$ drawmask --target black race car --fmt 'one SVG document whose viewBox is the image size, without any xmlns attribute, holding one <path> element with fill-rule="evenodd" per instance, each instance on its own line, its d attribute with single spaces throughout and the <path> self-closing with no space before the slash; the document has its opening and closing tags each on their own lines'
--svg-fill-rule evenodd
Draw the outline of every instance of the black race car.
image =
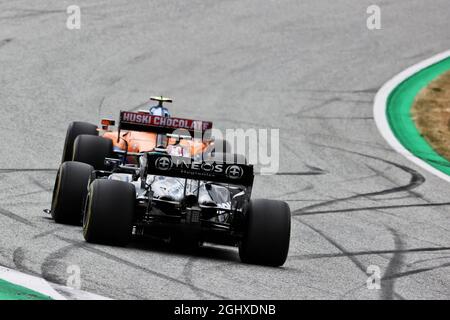
<svg viewBox="0 0 450 320">
<path fill-rule="evenodd" d="M 168 152 L 168 137 L 179 142 L 184 139 L 190 139 L 188 135 L 173 134 L 173 126 L 162 125 L 165 115 L 144 114 L 148 122 L 142 123 L 143 112 L 136 112 L 133 118 L 129 112 L 121 112 L 118 138 L 129 130 L 156 133 L 160 144 L 152 150 L 143 152 L 131 152 L 113 147 L 109 139 L 94 135 L 91 125 L 85 125 L 89 133 L 79 129 L 80 123 L 76 132 L 69 128 L 65 144 L 74 150 L 65 150 L 64 154 L 72 154 L 72 159 L 64 159 L 58 171 L 53 193 L 51 213 L 56 222 L 67 223 L 82 223 L 84 239 L 89 242 L 123 246 L 130 242 L 133 236 L 144 236 L 159 237 L 176 241 L 199 244 L 206 242 L 239 247 L 239 254 L 242 262 L 275 266 L 280 266 L 285 263 L 289 250 L 291 213 L 288 204 L 282 201 L 260 199 L 252 200 L 251 195 L 254 177 L 253 166 L 246 164 L 245 158 L 237 155 L 218 152 L 213 148 L 206 148 L 205 152 L 195 156 L 173 155 Z M 189 133 L 203 126 L 193 126 Z M 112 121 L 103 121 L 104 128 Z M 96 136 L 86 140 L 86 135 Z"/>
</svg>

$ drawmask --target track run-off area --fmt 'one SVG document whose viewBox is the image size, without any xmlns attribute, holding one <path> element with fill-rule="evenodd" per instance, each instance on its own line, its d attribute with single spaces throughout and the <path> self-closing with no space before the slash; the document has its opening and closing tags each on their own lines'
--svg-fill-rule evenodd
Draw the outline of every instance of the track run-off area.
<svg viewBox="0 0 450 320">
<path fill-rule="evenodd" d="M 409 160 L 392 148 L 379 132 L 373 116 L 374 98 L 380 88 L 396 74 L 450 47 L 448 0 L 419 1 L 415 0 L 381 1 L 382 26 L 381 30 L 368 30 L 366 25 L 368 1 L 345 0 L 341 1 L 259 1 L 255 0 L 211 2 L 197 1 L 76 1 L 81 9 L 81 29 L 66 29 L 67 9 L 74 1 L 20 1 L 0 2 L 0 151 L 0 265 L 64 286 L 68 285 L 74 270 L 80 270 L 81 290 L 116 299 L 448 299 L 450 292 L 450 189 L 448 183 Z M 136 241 L 124 248 L 87 244 L 79 227 L 55 224 L 42 210 L 49 207 L 56 170 L 60 162 L 65 133 L 69 123 L 76 120 L 97 123 L 101 117 L 117 117 L 119 110 L 130 110 L 141 107 L 150 96 L 161 94 L 175 99 L 170 111 L 175 116 L 209 120 L 218 128 L 280 128 L 280 175 L 256 175 L 253 197 L 288 201 L 292 212 L 292 233 L 289 257 L 282 269 L 241 264 L 236 249 L 209 245 L 194 252 L 181 251 L 157 242 Z M 380 271 L 380 289 L 367 289 L 368 269 Z"/>
</svg>

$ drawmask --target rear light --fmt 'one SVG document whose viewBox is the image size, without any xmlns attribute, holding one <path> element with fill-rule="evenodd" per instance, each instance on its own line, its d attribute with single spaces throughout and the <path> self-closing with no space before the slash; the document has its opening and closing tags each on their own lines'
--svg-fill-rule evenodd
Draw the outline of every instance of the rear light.
<svg viewBox="0 0 450 320">
<path fill-rule="evenodd" d="M 115 125 L 115 121 L 114 120 L 106 119 L 102 119 L 101 121 L 101 125 L 103 130 L 108 130 L 109 128 L 109 126 L 113 126 Z"/>
</svg>

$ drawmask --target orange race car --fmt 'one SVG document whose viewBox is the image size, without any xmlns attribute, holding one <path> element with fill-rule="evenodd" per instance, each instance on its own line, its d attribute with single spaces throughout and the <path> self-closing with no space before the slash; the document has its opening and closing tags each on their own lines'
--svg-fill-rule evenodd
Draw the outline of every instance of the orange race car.
<svg viewBox="0 0 450 320">
<path fill-rule="evenodd" d="M 164 148 L 170 154 L 176 156 L 197 157 L 221 148 L 220 152 L 231 149 L 230 145 L 222 140 L 213 140 L 207 137 L 205 133 L 212 128 L 212 122 L 170 117 L 168 109 L 164 107 L 162 103 L 171 103 L 172 99 L 161 97 L 151 97 L 151 101 L 158 101 L 157 105 L 145 110 L 136 112 L 128 111 L 121 111 L 118 130 L 113 131 L 109 128 L 115 125 L 115 120 L 102 119 L 101 128 L 85 122 L 74 122 L 69 125 L 64 146 L 62 162 L 74 160 L 91 164 L 97 169 L 105 168 L 103 157 L 96 157 L 92 151 L 101 148 L 107 158 L 118 152 L 123 152 L 126 157 L 125 160 L 133 161 L 134 157 L 127 157 L 135 154 L 152 151 L 159 148 Z M 100 136 L 107 139 L 99 140 L 93 136 Z M 83 140 L 83 143 L 76 143 L 76 140 Z M 95 154 L 103 154 L 100 152 L 95 152 Z"/>
<path fill-rule="evenodd" d="M 103 137 L 113 140 L 114 149 L 125 150 L 132 153 L 148 152 L 153 150 L 158 147 L 169 146 L 169 153 L 173 153 L 182 156 L 194 156 L 203 153 L 211 142 L 200 139 L 191 139 L 190 135 L 186 135 L 187 139 L 179 139 L 170 137 L 166 140 L 166 136 L 159 136 L 157 132 L 127 131 L 122 133 L 109 131 L 107 130 L 112 121 L 104 119 L 102 123 L 104 131 Z M 164 102 L 172 102 L 172 100 L 164 97 L 152 97 L 151 100 L 158 101 L 159 104 L 150 108 L 149 111 L 142 111 L 143 121 L 146 122 L 146 115 L 163 116 L 167 125 L 170 116 L 169 111 L 161 104 Z M 183 119 L 177 119 L 180 121 L 175 121 L 175 119 L 170 119 L 171 123 L 175 123 L 173 127 L 180 126 L 176 129 L 187 129 L 182 126 L 191 120 Z M 208 122 L 204 129 L 212 129 L 212 123 Z M 159 120 L 155 125 L 160 126 L 163 121 Z M 130 118 L 139 116 L 138 115 L 130 114 Z M 178 143 L 178 150 L 174 147 Z M 125 113 L 123 117 L 128 116 Z M 147 120 L 150 121 L 150 116 Z"/>
</svg>

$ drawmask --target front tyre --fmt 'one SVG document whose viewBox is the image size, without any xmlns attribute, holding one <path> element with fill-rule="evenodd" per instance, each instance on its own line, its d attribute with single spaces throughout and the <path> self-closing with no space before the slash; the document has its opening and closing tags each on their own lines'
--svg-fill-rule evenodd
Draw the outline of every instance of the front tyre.
<svg viewBox="0 0 450 320">
<path fill-rule="evenodd" d="M 90 185 L 88 198 L 83 221 L 83 233 L 84 237 L 87 242 L 124 246 L 131 240 L 134 217 L 134 211 L 136 195 L 134 185 L 121 181 L 102 179 L 97 179 Z"/>
<path fill-rule="evenodd" d="M 80 224 L 82 216 L 82 210 L 86 197 L 89 180 L 94 168 L 88 164 L 77 162 L 68 161 L 63 163 L 59 169 L 56 178 L 53 192 L 51 208 L 51 214 L 55 222 L 66 224 Z"/>
<path fill-rule="evenodd" d="M 258 264 L 270 266 L 280 266 L 284 264 L 287 258 L 289 247 L 291 223 L 291 213 L 287 202 L 262 199 L 252 200 L 248 212 L 247 210 L 246 231 L 239 248 L 239 253 L 242 263 Z"/>
</svg>

